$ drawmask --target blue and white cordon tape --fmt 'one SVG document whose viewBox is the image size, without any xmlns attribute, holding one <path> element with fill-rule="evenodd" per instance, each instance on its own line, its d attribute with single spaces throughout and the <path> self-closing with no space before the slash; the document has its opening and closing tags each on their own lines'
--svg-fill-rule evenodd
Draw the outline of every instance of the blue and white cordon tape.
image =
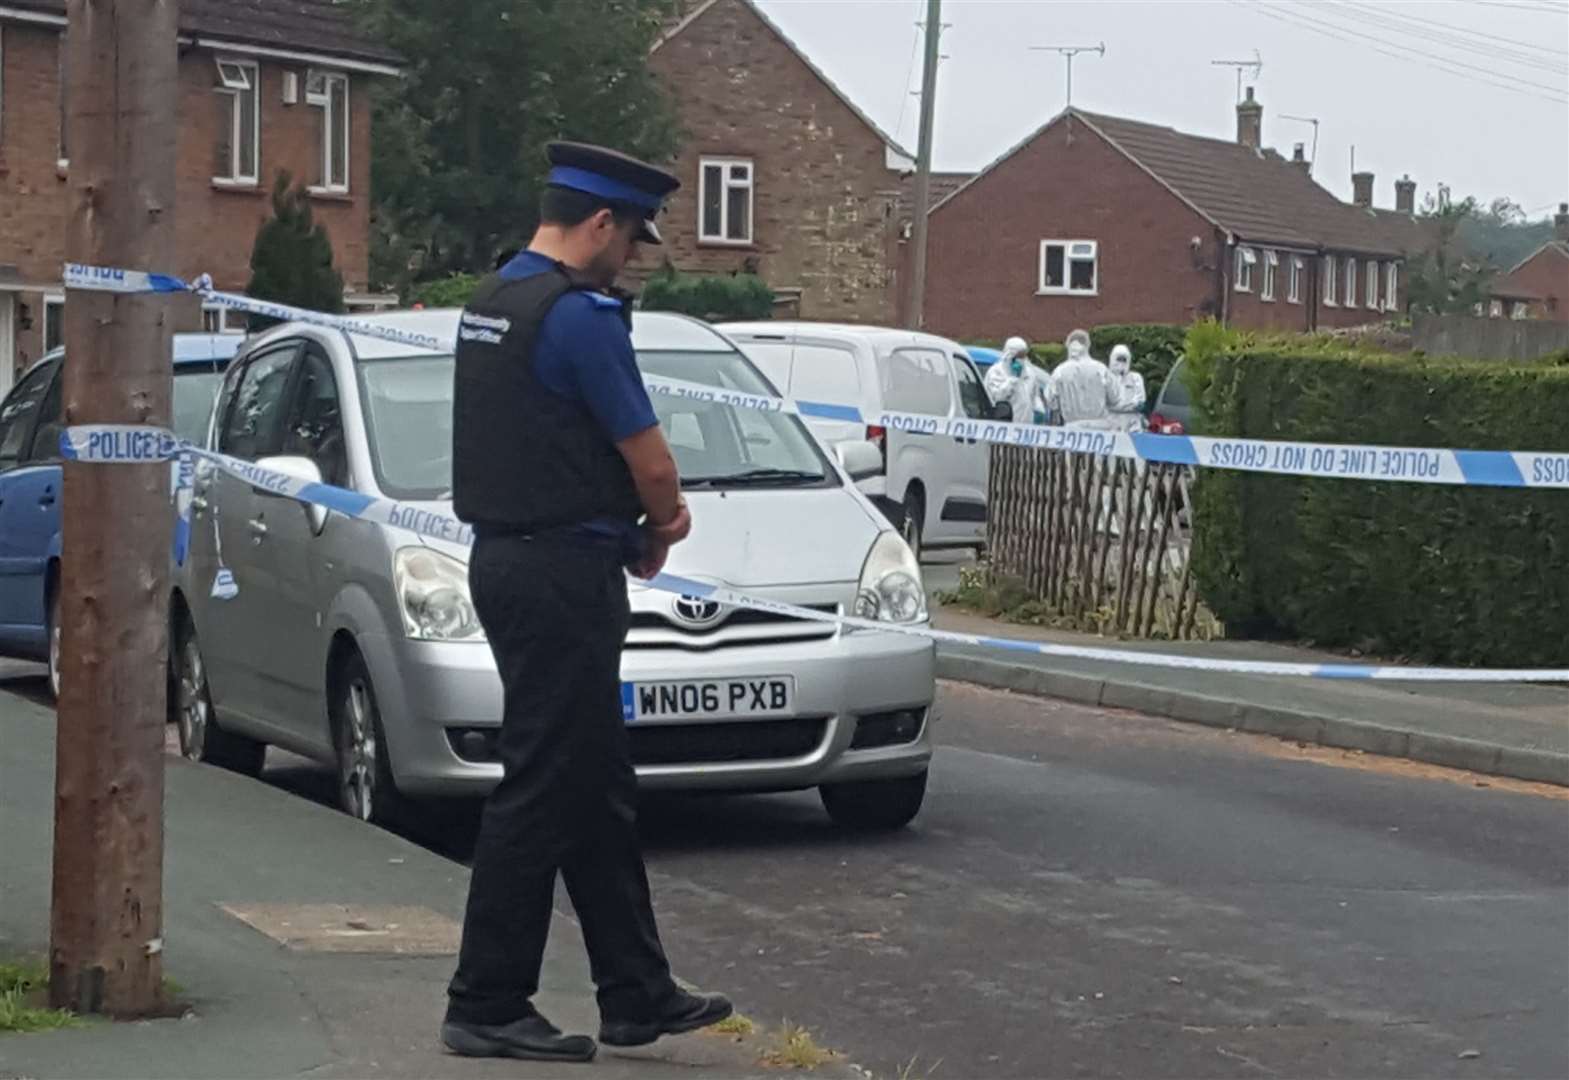
<svg viewBox="0 0 1569 1080">
<path fill-rule="evenodd" d="M 852 404 L 818 402 L 747 393 L 647 375 L 644 380 L 652 393 L 721 402 L 737 407 L 996 444 L 1039 448 L 1141 461 L 1306 477 L 1472 486 L 1569 489 L 1569 452 L 1465 450 L 1132 433 L 897 412 L 869 413 Z M 367 321 L 311 311 L 214 290 L 206 275 L 191 284 L 169 275 L 68 264 L 63 277 L 68 288 L 130 293 L 191 291 L 220 306 L 286 321 L 298 321 L 434 351 L 451 351 L 454 342 Z"/>
<path fill-rule="evenodd" d="M 813 418 L 826 418 L 991 442 L 1152 461 L 1308 476 L 1490 486 L 1569 488 L 1569 454 L 1443 450 L 1146 435 L 894 413 L 863 414 L 857 407 L 747 394 L 676 380 L 646 377 L 650 392 Z M 949 644 L 1088 660 L 1191 670 L 1336 679 L 1448 682 L 1569 682 L 1569 669 L 1478 669 L 1223 660 L 1105 648 L 1072 646 L 953 632 L 821 612 L 662 572 L 647 583 L 654 589 L 848 628 L 901 634 Z M 61 435 L 62 457 L 84 463 L 146 464 L 177 460 L 176 503 L 184 510 L 196 460 L 204 460 L 254 486 L 359 519 L 466 546 L 473 542 L 471 527 L 449 515 L 292 476 L 179 441 L 171 432 L 135 425 L 88 425 L 71 427 Z M 65 273 L 68 287 L 125 292 L 194 292 L 232 308 L 433 350 L 452 347 L 430 336 L 214 291 L 204 279 L 191 286 L 170 276 L 71 265 Z M 230 571 L 223 569 L 214 594 L 232 596 L 237 588 Z"/>
</svg>

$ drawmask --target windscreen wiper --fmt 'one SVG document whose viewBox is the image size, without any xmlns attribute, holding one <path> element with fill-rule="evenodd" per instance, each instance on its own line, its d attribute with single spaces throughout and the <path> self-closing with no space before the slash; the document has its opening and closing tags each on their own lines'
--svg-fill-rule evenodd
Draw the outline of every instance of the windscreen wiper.
<svg viewBox="0 0 1569 1080">
<path fill-rule="evenodd" d="M 779 468 L 754 468 L 729 474 L 683 478 L 683 487 L 717 487 L 754 485 L 765 486 L 795 486 L 822 482 L 825 478 L 823 473 Z"/>
</svg>

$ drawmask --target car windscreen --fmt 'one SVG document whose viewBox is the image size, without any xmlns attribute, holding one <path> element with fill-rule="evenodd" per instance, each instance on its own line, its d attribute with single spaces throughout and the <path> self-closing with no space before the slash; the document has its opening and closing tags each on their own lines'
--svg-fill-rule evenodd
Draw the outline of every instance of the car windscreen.
<svg viewBox="0 0 1569 1080">
<path fill-rule="evenodd" d="M 1190 396 L 1183 375 L 1183 361 L 1179 360 L 1171 370 L 1160 397 L 1160 405 L 1165 406 L 1188 407 L 1191 403 Z"/>
<path fill-rule="evenodd" d="M 652 401 L 686 488 L 838 486 L 837 476 L 802 423 L 793 416 L 656 393 Z M 740 353 L 731 350 L 694 352 L 644 350 L 637 355 L 643 373 L 750 394 L 774 396 L 775 391 Z"/>
<path fill-rule="evenodd" d="M 728 405 L 656 394 L 652 401 L 687 487 L 837 486 L 839 479 L 799 420 L 792 416 L 734 408 Z M 362 399 L 370 451 L 380 489 L 392 498 L 428 500 L 451 498 L 453 359 L 452 355 L 366 360 L 359 365 Z M 771 397 L 775 392 L 739 353 L 729 351 L 695 352 L 644 351 L 637 356 L 644 373 Z"/>
<path fill-rule="evenodd" d="M 214 401 L 223 380 L 223 368 L 210 364 L 177 366 L 173 381 L 173 430 L 180 439 L 200 445 L 205 444 Z"/>
</svg>

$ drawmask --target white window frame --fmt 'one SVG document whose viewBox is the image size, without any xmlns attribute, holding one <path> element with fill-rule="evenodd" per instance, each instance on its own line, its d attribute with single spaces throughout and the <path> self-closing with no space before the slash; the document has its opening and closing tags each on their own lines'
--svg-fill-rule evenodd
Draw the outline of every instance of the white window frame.
<svg viewBox="0 0 1569 1080">
<path fill-rule="evenodd" d="M 309 69 L 306 74 L 304 95 L 307 106 L 323 110 L 321 157 L 323 182 L 309 186 L 313 193 L 347 194 L 350 189 L 351 138 L 352 134 L 351 81 L 347 73 L 322 69 Z M 343 85 L 343 115 L 342 119 L 344 142 L 343 178 L 341 183 L 331 182 L 332 138 L 334 123 L 332 100 L 332 87 L 336 82 Z M 312 81 L 317 78 L 322 79 L 322 89 L 313 92 L 311 88 Z"/>
<path fill-rule="evenodd" d="M 1253 266 L 1257 263 L 1257 256 L 1249 246 L 1238 246 L 1235 251 L 1234 264 L 1234 291 L 1241 293 L 1252 293 Z"/>
<path fill-rule="evenodd" d="M 258 187 L 261 168 L 261 95 L 260 66 L 257 61 L 234 57 L 220 56 L 214 58 L 220 82 L 212 92 L 230 98 L 230 174 L 226 176 L 212 176 L 214 185 L 236 187 Z M 245 88 L 230 84 L 234 71 L 246 71 L 251 82 L 253 118 L 252 131 L 252 155 L 255 173 L 247 175 L 241 172 L 242 116 L 240 105 Z"/>
<path fill-rule="evenodd" d="M 67 298 L 62 294 L 46 294 L 43 299 L 43 315 L 40 328 L 40 339 L 45 353 L 64 344 L 64 316 L 63 309 Z M 56 307 L 61 308 L 61 340 L 51 345 L 48 339 L 49 327 L 49 310 Z"/>
<path fill-rule="evenodd" d="M 1323 258 L 1321 270 L 1323 281 L 1323 285 L 1321 302 L 1323 306 L 1332 307 L 1338 306 L 1337 296 L 1338 268 L 1336 257 L 1327 253 Z"/>
<path fill-rule="evenodd" d="M 753 243 L 755 214 L 755 190 L 756 168 L 752 158 L 725 156 L 701 156 L 699 162 L 697 204 L 699 242 L 708 245 L 749 246 Z M 713 235 L 707 231 L 704 209 L 706 205 L 708 168 L 719 167 L 721 177 L 719 233 Z M 735 189 L 745 189 L 748 193 L 746 201 L 747 210 L 744 237 L 730 237 L 730 192 Z M 733 166 L 744 166 L 747 170 L 747 179 L 743 181 L 734 180 L 730 174 Z"/>
<path fill-rule="evenodd" d="M 1305 260 L 1300 256 L 1292 255 L 1288 275 L 1288 288 L 1287 303 L 1298 304 L 1302 303 L 1301 284 L 1305 269 Z"/>
<path fill-rule="evenodd" d="M 1356 288 L 1357 284 L 1357 261 L 1355 257 L 1349 256 L 1345 259 L 1343 307 L 1355 309 L 1358 305 Z"/>
<path fill-rule="evenodd" d="M 1386 264 L 1386 282 L 1384 302 L 1384 311 L 1398 311 L 1399 262 L 1391 261 Z"/>
<path fill-rule="evenodd" d="M 1276 282 L 1279 259 L 1277 252 L 1272 249 L 1266 249 L 1264 253 L 1264 268 L 1263 281 L 1260 294 L 1261 300 L 1272 302 L 1276 300 Z"/>
<path fill-rule="evenodd" d="M 1366 307 L 1370 310 L 1382 310 L 1379 300 L 1379 288 L 1380 284 L 1377 260 L 1368 259 L 1364 268 L 1366 276 Z"/>
<path fill-rule="evenodd" d="M 244 334 L 248 332 L 245 315 L 221 304 L 202 304 L 203 332 L 222 334 Z M 217 329 L 207 328 L 207 315 L 217 315 Z M 232 318 L 237 325 L 230 323 Z"/>
<path fill-rule="evenodd" d="M 1491 318 L 1499 318 L 1503 316 L 1503 302 L 1498 299 L 1492 299 L 1489 304 L 1488 315 Z"/>
<path fill-rule="evenodd" d="M 1038 260 L 1037 295 L 1098 296 L 1099 274 L 1099 261 L 1098 240 L 1082 239 L 1044 239 L 1040 241 Z M 1062 248 L 1063 285 L 1059 286 L 1047 285 L 1046 274 L 1047 251 L 1052 247 Z M 1091 263 L 1091 286 L 1087 289 L 1073 287 L 1073 263 L 1087 260 Z M 1075 247 L 1087 247 L 1088 251 L 1074 252 Z"/>
</svg>

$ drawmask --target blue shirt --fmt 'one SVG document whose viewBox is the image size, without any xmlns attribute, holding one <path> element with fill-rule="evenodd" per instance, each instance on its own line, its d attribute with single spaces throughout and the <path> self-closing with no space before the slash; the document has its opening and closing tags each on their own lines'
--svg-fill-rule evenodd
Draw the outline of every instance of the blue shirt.
<svg viewBox="0 0 1569 1080">
<path fill-rule="evenodd" d="M 658 422 L 621 317 L 619 301 L 575 289 L 561 297 L 548 312 L 535 338 L 534 373 L 547 390 L 584 407 L 614 443 L 655 426 Z M 504 266 L 499 275 L 505 280 L 521 280 L 550 270 L 556 264 L 546 256 L 525 250 Z"/>
<path fill-rule="evenodd" d="M 621 301 L 574 289 L 559 298 L 546 315 L 536 335 L 533 361 L 535 375 L 547 391 L 583 407 L 613 442 L 619 442 L 659 423 L 636 361 L 635 353 L 621 316 Z M 575 530 L 584 536 L 622 547 L 627 563 L 634 561 L 640 550 L 641 530 L 628 530 L 625 522 L 607 520 L 585 522 Z M 553 269 L 555 262 L 547 257 L 525 249 L 499 270 L 503 280 L 522 280 Z"/>
</svg>

